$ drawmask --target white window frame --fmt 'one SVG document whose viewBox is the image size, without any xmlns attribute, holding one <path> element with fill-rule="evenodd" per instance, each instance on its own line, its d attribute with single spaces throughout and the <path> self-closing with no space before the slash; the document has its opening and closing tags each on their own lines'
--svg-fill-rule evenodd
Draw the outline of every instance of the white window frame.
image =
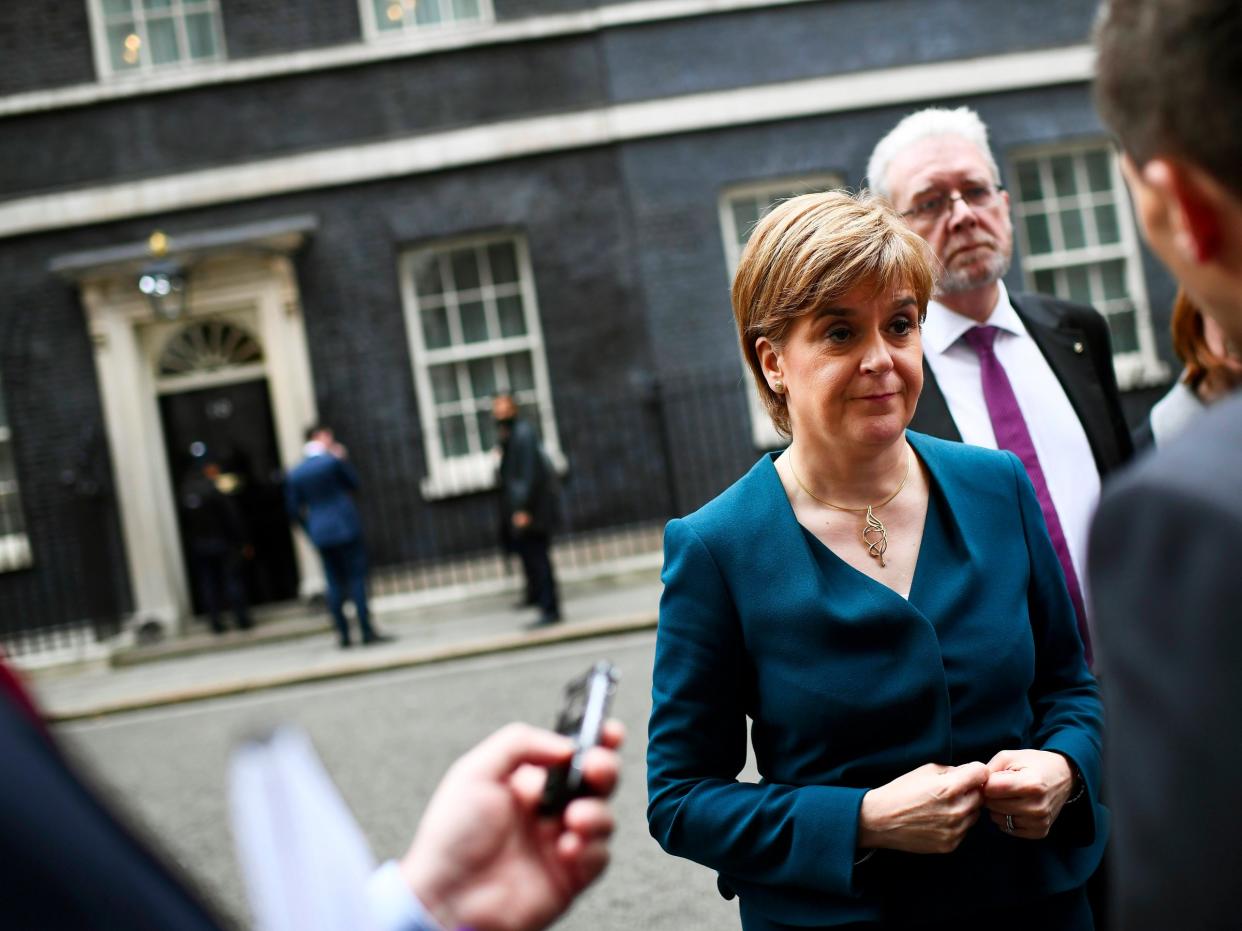
<svg viewBox="0 0 1242 931">
<path fill-rule="evenodd" d="M 786 199 L 797 194 L 839 188 L 845 184 L 843 174 L 838 172 L 825 172 L 805 175 L 797 175 L 747 182 L 726 187 L 721 192 L 718 203 L 719 218 L 730 288 L 739 261 L 742 248 L 732 208 L 735 201 L 745 196 L 758 200 Z M 786 446 L 790 440 L 777 431 L 759 394 L 758 389 L 743 356 L 742 361 L 751 426 L 752 442 L 757 449 L 773 449 Z"/>
<path fill-rule="evenodd" d="M 1010 176 L 1014 182 L 1011 205 L 1022 251 L 1022 271 L 1026 286 L 1034 291 L 1036 272 L 1058 271 L 1074 266 L 1120 260 L 1125 262 L 1125 285 L 1135 313 L 1135 327 L 1139 347 L 1136 351 L 1114 352 L 1113 361 L 1119 388 L 1126 390 L 1166 383 L 1169 377 L 1168 367 L 1158 356 L 1143 268 L 1142 252 L 1129 195 L 1114 148 L 1105 138 L 1090 138 L 1045 145 L 1017 148 L 1008 153 Z M 1051 174 L 1051 159 L 1058 155 L 1082 155 L 1092 150 L 1104 152 L 1108 158 L 1111 195 L 1118 219 L 1118 241 L 1112 244 L 1090 245 L 1077 249 L 1066 249 L 1060 242 L 1062 232 L 1056 218 L 1061 209 L 1074 205 L 1081 214 L 1088 241 L 1096 239 L 1094 207 L 1098 192 L 1090 192 L 1083 159 L 1074 159 L 1078 194 L 1068 197 L 1056 197 Z M 1031 254 L 1025 221 L 1028 205 L 1036 205 L 1048 218 L 1053 251 L 1037 254 Z M 1039 167 L 1041 187 L 1045 196 L 1040 201 L 1022 202 L 1017 164 L 1035 159 Z M 1098 270 L 1092 270 L 1093 291 L 1099 289 Z"/>
<path fill-rule="evenodd" d="M 484 450 L 464 456 L 449 457 L 444 454 L 430 370 L 434 366 L 529 351 L 544 448 L 557 470 L 565 469 L 565 460 L 559 442 L 533 273 L 526 236 L 516 232 L 507 231 L 424 242 L 404 250 L 399 260 L 400 285 L 416 395 L 422 427 L 427 474 L 420 487 L 425 500 L 435 500 L 495 488 L 497 461 L 495 450 Z M 497 243 L 511 244 L 515 251 L 519 288 L 526 317 L 526 335 L 466 344 L 458 342 L 446 347 L 431 350 L 425 346 L 420 304 L 414 283 L 415 257 L 429 251 L 442 254 L 456 249 L 484 247 Z M 480 290 L 485 297 L 493 286 L 482 282 Z M 494 305 L 493 301 L 485 301 L 485 308 Z M 454 327 L 450 315 L 450 331 Z"/>
<path fill-rule="evenodd" d="M 399 29 L 387 30 L 381 29 L 377 20 L 374 0 L 358 0 L 364 41 L 370 43 L 410 43 L 417 44 L 428 36 L 473 29 L 490 27 L 495 23 L 495 18 L 492 0 L 477 0 L 480 14 L 477 18 L 466 20 L 451 20 L 433 24 L 405 26 Z M 439 0 L 444 3 L 452 0 Z"/>
<path fill-rule="evenodd" d="M 14 476 L 12 493 L 15 497 L 14 505 L 17 509 L 19 518 L 23 529 L 6 533 L 0 532 L 0 573 L 25 569 L 32 565 L 32 558 L 28 535 L 25 530 L 24 517 L 21 507 L 20 482 Z M 0 444 L 12 444 L 12 431 L 7 422 L 0 422 Z M 8 491 L 1 486 L 5 483 L 0 482 L 0 491 Z"/>
<path fill-rule="evenodd" d="M 140 63 L 136 68 L 118 71 L 113 68 L 107 33 L 107 20 L 101 0 L 86 0 L 97 76 L 103 81 L 129 81 L 146 78 L 157 73 L 161 75 L 217 65 L 227 60 L 227 56 L 220 0 L 204 0 L 207 8 L 199 7 L 190 12 L 213 12 L 216 53 L 212 58 L 184 59 L 159 65 Z M 180 47 L 189 48 L 185 27 L 185 11 L 180 0 L 171 0 L 172 9 L 170 14 L 161 13 L 157 18 L 171 18 L 176 25 Z M 139 2 L 133 16 L 140 37 L 145 45 L 150 47 L 145 27 L 148 15 Z"/>
</svg>

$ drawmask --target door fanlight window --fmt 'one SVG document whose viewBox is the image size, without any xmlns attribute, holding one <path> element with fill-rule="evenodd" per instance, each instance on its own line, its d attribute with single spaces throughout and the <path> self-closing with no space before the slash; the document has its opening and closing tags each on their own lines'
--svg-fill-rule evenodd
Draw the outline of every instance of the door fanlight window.
<svg viewBox="0 0 1242 931">
<path fill-rule="evenodd" d="M 179 329 L 168 341 L 159 358 L 157 370 L 161 378 L 213 371 L 263 362 L 263 351 L 258 342 L 243 328 L 225 320 L 216 319 L 193 322 Z"/>
</svg>

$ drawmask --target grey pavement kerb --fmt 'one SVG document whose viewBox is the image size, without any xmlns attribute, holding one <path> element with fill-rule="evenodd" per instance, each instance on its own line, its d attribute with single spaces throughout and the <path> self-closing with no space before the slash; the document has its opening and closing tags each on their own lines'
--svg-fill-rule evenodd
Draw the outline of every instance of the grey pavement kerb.
<svg viewBox="0 0 1242 931">
<path fill-rule="evenodd" d="M 214 649 L 201 647 L 213 641 L 206 634 L 179 648 L 159 647 L 149 657 L 127 657 L 122 665 L 97 665 L 34 673 L 31 683 L 50 722 L 61 722 L 375 672 L 651 628 L 656 625 L 660 584 L 657 572 L 648 569 L 621 577 L 601 578 L 566 586 L 563 592 L 564 622 L 530 631 L 524 627 L 533 615 L 510 608 L 512 593 L 493 594 L 441 605 L 422 606 L 378 614 L 380 628 L 396 637 L 391 643 L 340 650 L 326 618 L 288 620 L 275 623 L 267 633 L 225 635 Z"/>
</svg>

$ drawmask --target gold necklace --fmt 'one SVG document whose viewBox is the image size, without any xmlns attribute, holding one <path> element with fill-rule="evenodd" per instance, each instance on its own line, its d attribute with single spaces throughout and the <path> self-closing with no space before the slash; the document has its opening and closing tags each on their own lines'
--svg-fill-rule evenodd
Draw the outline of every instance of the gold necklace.
<svg viewBox="0 0 1242 931">
<path fill-rule="evenodd" d="M 881 567 L 886 567 L 884 555 L 888 547 L 888 540 L 886 528 L 873 512 L 890 503 L 906 487 L 910 474 L 912 457 L 908 450 L 905 474 L 895 491 L 880 503 L 863 507 L 844 507 L 825 500 L 816 495 L 802 482 L 794 468 L 791 454 L 789 458 L 790 471 L 800 489 L 817 502 L 827 507 L 844 512 L 860 513 L 865 511 L 866 516 L 862 534 L 862 538 L 870 556 L 878 559 Z"/>
</svg>

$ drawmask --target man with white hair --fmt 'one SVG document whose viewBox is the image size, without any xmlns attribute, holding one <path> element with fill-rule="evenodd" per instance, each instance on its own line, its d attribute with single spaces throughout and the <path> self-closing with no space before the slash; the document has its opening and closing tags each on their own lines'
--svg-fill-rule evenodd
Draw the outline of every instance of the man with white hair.
<svg viewBox="0 0 1242 931">
<path fill-rule="evenodd" d="M 911 429 L 984 447 L 1010 449 L 1023 461 L 1034 486 L 1076 608 L 1088 659 L 1092 657 L 1082 590 L 1087 532 L 1100 490 L 1100 476 L 1123 463 L 1132 453 L 1130 435 L 1120 407 L 1107 324 L 1094 309 L 1042 295 L 1009 293 L 1001 280 L 1011 264 L 1013 237 L 1008 198 L 988 143 L 987 129 L 975 112 L 965 107 L 952 110 L 931 107 L 907 116 L 876 145 L 868 165 L 868 181 L 873 190 L 886 197 L 933 249 L 944 267 L 923 328 L 924 387 Z"/>
</svg>

